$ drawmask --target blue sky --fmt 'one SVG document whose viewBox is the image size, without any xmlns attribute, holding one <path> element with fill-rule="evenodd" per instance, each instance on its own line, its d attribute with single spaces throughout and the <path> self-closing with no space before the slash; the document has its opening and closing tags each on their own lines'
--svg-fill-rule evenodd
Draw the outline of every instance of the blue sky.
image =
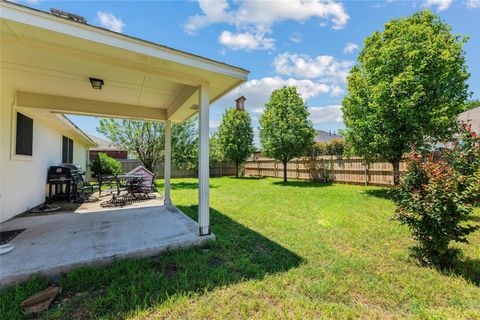
<svg viewBox="0 0 480 320">
<path fill-rule="evenodd" d="M 423 8 L 429 8 L 452 26 L 454 33 L 470 36 L 470 40 L 464 47 L 471 76 L 468 82 L 474 98 L 480 99 L 480 0 L 456 1 L 452 0 L 386 1 L 333 1 L 311 0 L 267 1 L 263 0 L 159 1 L 45 1 L 32 0 L 18 2 L 32 7 L 47 11 L 52 7 L 84 16 L 89 23 L 168 46 L 238 66 L 250 70 L 249 81 L 216 103 L 211 107 L 210 124 L 212 131 L 217 128 L 225 108 L 233 106 L 233 99 L 243 94 L 247 97 L 246 106 L 252 117 L 254 126 L 258 127 L 258 120 L 271 91 L 283 85 L 296 85 L 309 106 L 312 121 L 316 129 L 335 130 L 344 128 L 341 117 L 340 105 L 345 91 L 344 77 L 355 61 L 364 39 L 374 31 L 382 29 L 384 23 L 393 18 L 409 16 L 414 12 Z M 87 133 L 99 135 L 95 129 L 98 123 L 97 118 L 72 116 L 72 120 Z"/>
</svg>

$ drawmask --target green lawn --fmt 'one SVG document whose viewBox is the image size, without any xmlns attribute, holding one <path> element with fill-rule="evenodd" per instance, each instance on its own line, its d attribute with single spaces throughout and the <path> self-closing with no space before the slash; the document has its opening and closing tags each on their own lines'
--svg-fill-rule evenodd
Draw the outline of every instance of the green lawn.
<svg viewBox="0 0 480 320">
<path fill-rule="evenodd" d="M 380 188 L 292 181 L 285 185 L 276 179 L 255 179 L 211 178 L 211 222 L 217 241 L 202 249 L 197 248 L 165 254 L 158 257 L 116 262 L 105 268 L 80 268 L 60 277 L 59 282 L 63 290 L 56 304 L 43 316 L 47 319 L 131 318 L 216 319 L 262 318 L 269 319 L 296 318 L 329 318 L 348 319 L 361 318 L 384 319 L 408 318 L 419 319 L 478 319 L 480 315 L 480 231 L 470 236 L 471 245 L 461 245 L 465 255 L 455 268 L 448 272 L 420 266 L 410 255 L 409 247 L 413 245 L 406 228 L 391 220 L 394 209 L 385 189 Z M 37 278 L 17 287 L 6 290 L 1 297 L 1 319 L 22 318 L 18 303 L 31 294 L 47 286 L 49 280 Z M 175 179 L 172 184 L 173 201 L 181 210 L 196 219 L 197 188 L 196 179 Z M 480 210 L 476 210 L 472 222 L 480 224 Z"/>
</svg>

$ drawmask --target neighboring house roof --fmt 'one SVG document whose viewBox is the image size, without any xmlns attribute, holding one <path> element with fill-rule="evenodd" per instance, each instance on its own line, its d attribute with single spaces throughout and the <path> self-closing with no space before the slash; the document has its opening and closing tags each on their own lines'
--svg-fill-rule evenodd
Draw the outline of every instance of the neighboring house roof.
<svg viewBox="0 0 480 320">
<path fill-rule="evenodd" d="M 316 130 L 316 134 L 315 141 L 324 143 L 325 142 L 329 142 L 332 140 L 337 139 L 344 140 L 344 137 L 334 132 L 321 130 Z"/>
<path fill-rule="evenodd" d="M 459 120 L 470 123 L 472 126 L 472 130 L 476 132 L 480 132 L 480 105 L 477 107 L 464 112 L 459 115 Z"/>
<path fill-rule="evenodd" d="M 96 136 L 92 135 L 88 135 L 97 145 L 96 147 L 92 148 L 90 148 L 90 150 L 95 151 L 125 151 L 116 145 L 112 142 L 106 139 Z"/>
</svg>

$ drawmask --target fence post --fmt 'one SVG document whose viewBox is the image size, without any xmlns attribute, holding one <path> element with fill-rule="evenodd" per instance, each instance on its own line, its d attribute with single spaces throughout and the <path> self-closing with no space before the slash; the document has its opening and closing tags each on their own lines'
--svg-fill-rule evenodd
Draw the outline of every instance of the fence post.
<svg viewBox="0 0 480 320">
<path fill-rule="evenodd" d="M 369 180 L 369 164 L 367 161 L 365 164 L 365 186 L 368 186 Z"/>
<path fill-rule="evenodd" d="M 274 160 L 274 177 L 277 178 L 278 172 L 277 162 L 278 161 Z"/>
<path fill-rule="evenodd" d="M 296 178 L 298 181 L 299 177 L 299 167 L 298 158 L 296 161 Z"/>
<path fill-rule="evenodd" d="M 258 159 L 257 162 L 257 176 L 260 176 L 260 163 Z"/>
<path fill-rule="evenodd" d="M 324 181 L 326 184 L 327 180 L 327 176 L 326 163 L 325 157 L 322 158 L 323 162 L 323 175 Z"/>
</svg>

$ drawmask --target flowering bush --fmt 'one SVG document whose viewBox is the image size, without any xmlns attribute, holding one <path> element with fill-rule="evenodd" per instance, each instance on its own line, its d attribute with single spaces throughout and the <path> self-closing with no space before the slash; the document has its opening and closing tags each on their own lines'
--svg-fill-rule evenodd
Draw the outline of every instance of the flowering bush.
<svg viewBox="0 0 480 320">
<path fill-rule="evenodd" d="M 467 201 L 473 205 L 478 205 L 480 201 L 479 183 L 480 177 L 480 136 L 478 136 L 476 132 L 471 132 L 471 125 L 463 123 L 461 123 L 459 132 L 450 143 L 452 147 L 446 149 L 444 157 L 447 162 L 454 168 L 458 177 L 460 185 L 460 189 L 468 194 Z"/>
<path fill-rule="evenodd" d="M 464 125 L 453 141 L 449 142 L 442 158 L 435 162 L 431 154 L 414 149 L 407 157 L 407 172 L 402 178 L 397 194 L 396 201 L 397 207 L 396 216 L 399 221 L 409 227 L 413 236 L 420 244 L 418 252 L 423 260 L 442 265 L 448 264 L 455 255 L 459 254 L 459 249 L 454 249 L 449 246 L 451 241 L 468 243 L 466 236 L 480 227 L 467 224 L 468 217 L 472 212 L 472 206 L 479 203 L 480 195 L 480 140 L 475 133 L 470 132 L 468 127 Z"/>
</svg>

